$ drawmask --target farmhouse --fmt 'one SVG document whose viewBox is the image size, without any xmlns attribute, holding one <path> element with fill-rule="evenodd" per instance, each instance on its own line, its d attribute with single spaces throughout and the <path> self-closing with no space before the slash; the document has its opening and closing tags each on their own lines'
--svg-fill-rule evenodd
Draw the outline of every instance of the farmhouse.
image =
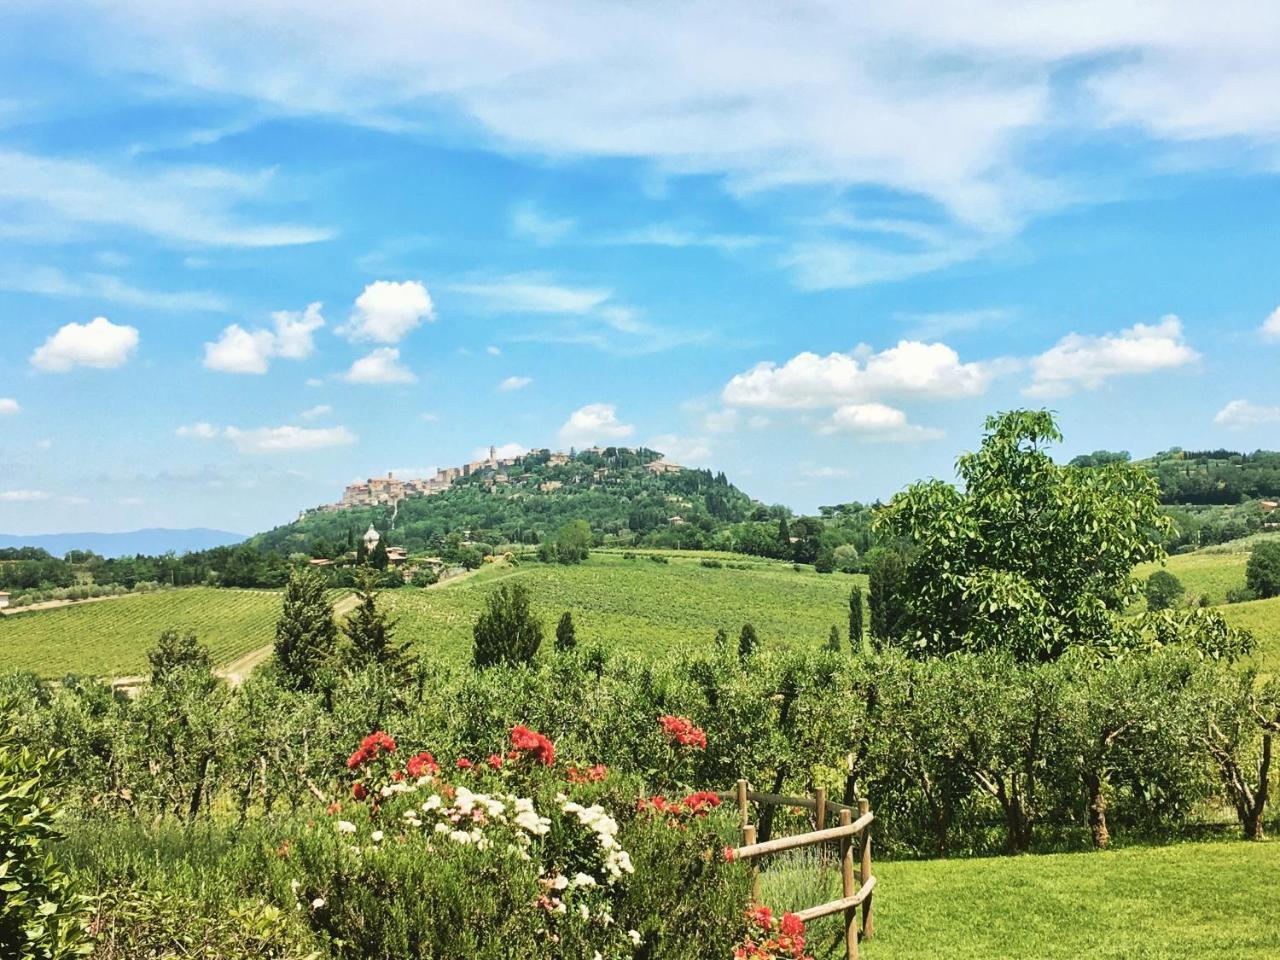
<svg viewBox="0 0 1280 960">
<path fill-rule="evenodd" d="M 0 610 L 9 607 L 11 602 L 11 596 L 9 592 L 0 591 Z"/>
</svg>

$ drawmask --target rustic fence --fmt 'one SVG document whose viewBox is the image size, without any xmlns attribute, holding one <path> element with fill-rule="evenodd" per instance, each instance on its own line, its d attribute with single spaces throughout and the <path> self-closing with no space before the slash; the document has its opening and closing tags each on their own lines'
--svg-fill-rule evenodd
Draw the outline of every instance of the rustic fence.
<svg viewBox="0 0 1280 960">
<path fill-rule="evenodd" d="M 738 779 L 735 792 L 717 794 L 723 799 L 736 800 L 743 844 L 732 850 L 733 859 L 752 862 L 752 901 L 760 902 L 759 858 L 791 850 L 838 841 L 843 894 L 840 898 L 795 913 L 803 922 L 842 912 L 844 917 L 847 960 L 857 960 L 859 936 L 868 940 L 873 933 L 872 896 L 877 880 L 872 871 L 870 826 L 874 819 L 867 799 L 859 800 L 856 806 L 828 801 L 825 788 L 816 788 L 813 797 L 793 797 L 752 792 L 746 779 Z M 813 811 L 815 830 L 802 834 L 757 842 L 757 830 L 750 817 L 750 803 L 760 806 L 787 807 Z M 859 863 L 858 876 L 855 884 L 854 839 L 858 846 Z M 839 826 L 828 828 L 825 821 L 833 814 L 838 817 Z M 862 908 L 861 931 L 857 923 L 858 906 Z"/>
</svg>

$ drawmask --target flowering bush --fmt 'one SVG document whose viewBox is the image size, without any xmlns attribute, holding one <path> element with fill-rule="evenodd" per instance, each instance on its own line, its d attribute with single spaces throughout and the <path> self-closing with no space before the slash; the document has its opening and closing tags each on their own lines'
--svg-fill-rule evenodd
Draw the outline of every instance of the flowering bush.
<svg viewBox="0 0 1280 960">
<path fill-rule="evenodd" d="M 734 951 L 734 960 L 814 960 L 805 953 L 804 923 L 795 914 L 787 913 L 778 919 L 768 906 L 757 906 L 746 913 L 749 930 L 747 937 Z"/>
<path fill-rule="evenodd" d="M 716 794 L 708 791 L 699 791 L 689 795 L 682 800 L 668 800 L 659 794 L 639 801 L 638 808 L 642 811 L 650 811 L 661 814 L 667 818 L 667 822 L 672 825 L 680 825 L 692 819 L 705 817 L 709 812 L 720 806 L 721 800 Z"/>
<path fill-rule="evenodd" d="M 704 751 L 707 747 L 707 740 L 705 732 L 686 717 L 663 715 L 659 719 L 663 732 L 671 743 L 682 746 L 694 747 Z"/>
</svg>

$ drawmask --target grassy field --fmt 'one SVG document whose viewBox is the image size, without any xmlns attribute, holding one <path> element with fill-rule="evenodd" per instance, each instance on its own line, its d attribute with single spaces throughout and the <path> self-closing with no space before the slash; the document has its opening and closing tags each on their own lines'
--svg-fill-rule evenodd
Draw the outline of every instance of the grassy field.
<svg viewBox="0 0 1280 960">
<path fill-rule="evenodd" d="M 459 663 L 471 655 L 472 628 L 488 592 L 501 582 L 520 582 L 528 588 L 549 640 L 563 611 L 573 612 L 579 643 L 597 641 L 610 648 L 650 652 L 666 652 L 709 643 L 721 626 L 735 638 L 744 621 L 754 623 L 764 646 L 820 646 L 834 625 L 847 632 L 849 591 L 855 583 L 866 587 L 866 577 L 798 571 L 780 563 L 753 563 L 748 570 L 703 567 L 697 556 L 675 556 L 666 564 L 654 563 L 643 556 L 628 561 L 619 554 L 595 554 L 581 566 L 536 564 L 486 569 L 467 579 L 433 589 L 392 591 L 383 594 L 393 615 L 399 619 L 399 636 L 414 640 L 420 651 Z"/>
<path fill-rule="evenodd" d="M 200 641 L 208 645 L 217 664 L 226 663 L 273 640 L 274 625 L 280 611 L 280 595 L 277 591 L 206 588 L 184 588 L 21 614 L 0 618 L 0 671 L 15 669 L 32 670 L 44 677 L 57 678 L 69 672 L 101 676 L 119 676 L 146 673 L 146 652 L 164 628 L 193 629 Z"/>
<path fill-rule="evenodd" d="M 1201 596 L 1206 596 L 1212 605 L 1225 603 L 1228 591 L 1245 589 L 1245 568 L 1250 554 L 1245 550 L 1227 552 L 1216 547 L 1212 552 L 1207 550 L 1170 557 L 1164 568 L 1175 575 L 1182 583 L 1186 590 L 1185 600 L 1192 601 Z M 1143 564 L 1135 569 L 1135 576 L 1144 581 L 1154 572 L 1162 567 L 1158 564 Z"/>
<path fill-rule="evenodd" d="M 1280 597 L 1235 604 L 1227 604 L 1218 608 L 1230 625 L 1250 630 L 1257 640 L 1257 647 L 1252 659 L 1266 672 L 1280 672 Z"/>
<path fill-rule="evenodd" d="M 888 862 L 875 867 L 880 885 L 874 901 L 876 936 L 862 946 L 863 957 L 908 960 L 976 958 L 1151 960 L 1170 958 L 1274 959 L 1280 956 L 1280 902 L 1272 882 L 1280 873 L 1280 844 L 1238 841 L 1124 849 L 1112 852 L 946 861 Z M 764 872 L 762 896 L 775 910 L 803 908 L 840 895 L 836 867 L 801 866 Z M 841 934 L 838 917 L 810 924 L 810 947 L 818 960 L 844 956 L 831 946 Z"/>
</svg>

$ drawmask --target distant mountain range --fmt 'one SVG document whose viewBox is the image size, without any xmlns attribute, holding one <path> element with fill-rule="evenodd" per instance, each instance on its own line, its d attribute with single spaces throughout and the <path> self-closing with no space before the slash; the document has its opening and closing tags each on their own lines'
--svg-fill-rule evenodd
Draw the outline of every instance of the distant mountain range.
<svg viewBox="0 0 1280 960">
<path fill-rule="evenodd" d="M 238 543 L 246 539 L 244 534 L 206 528 L 168 529 L 162 528 L 149 528 L 134 531 L 110 533 L 92 532 L 21 535 L 0 534 L 0 548 L 30 546 L 44 549 L 53 555 L 61 557 L 71 550 L 90 550 L 101 556 L 108 557 L 132 556 L 137 554 L 158 555 L 171 551 L 179 554 Z"/>
</svg>

